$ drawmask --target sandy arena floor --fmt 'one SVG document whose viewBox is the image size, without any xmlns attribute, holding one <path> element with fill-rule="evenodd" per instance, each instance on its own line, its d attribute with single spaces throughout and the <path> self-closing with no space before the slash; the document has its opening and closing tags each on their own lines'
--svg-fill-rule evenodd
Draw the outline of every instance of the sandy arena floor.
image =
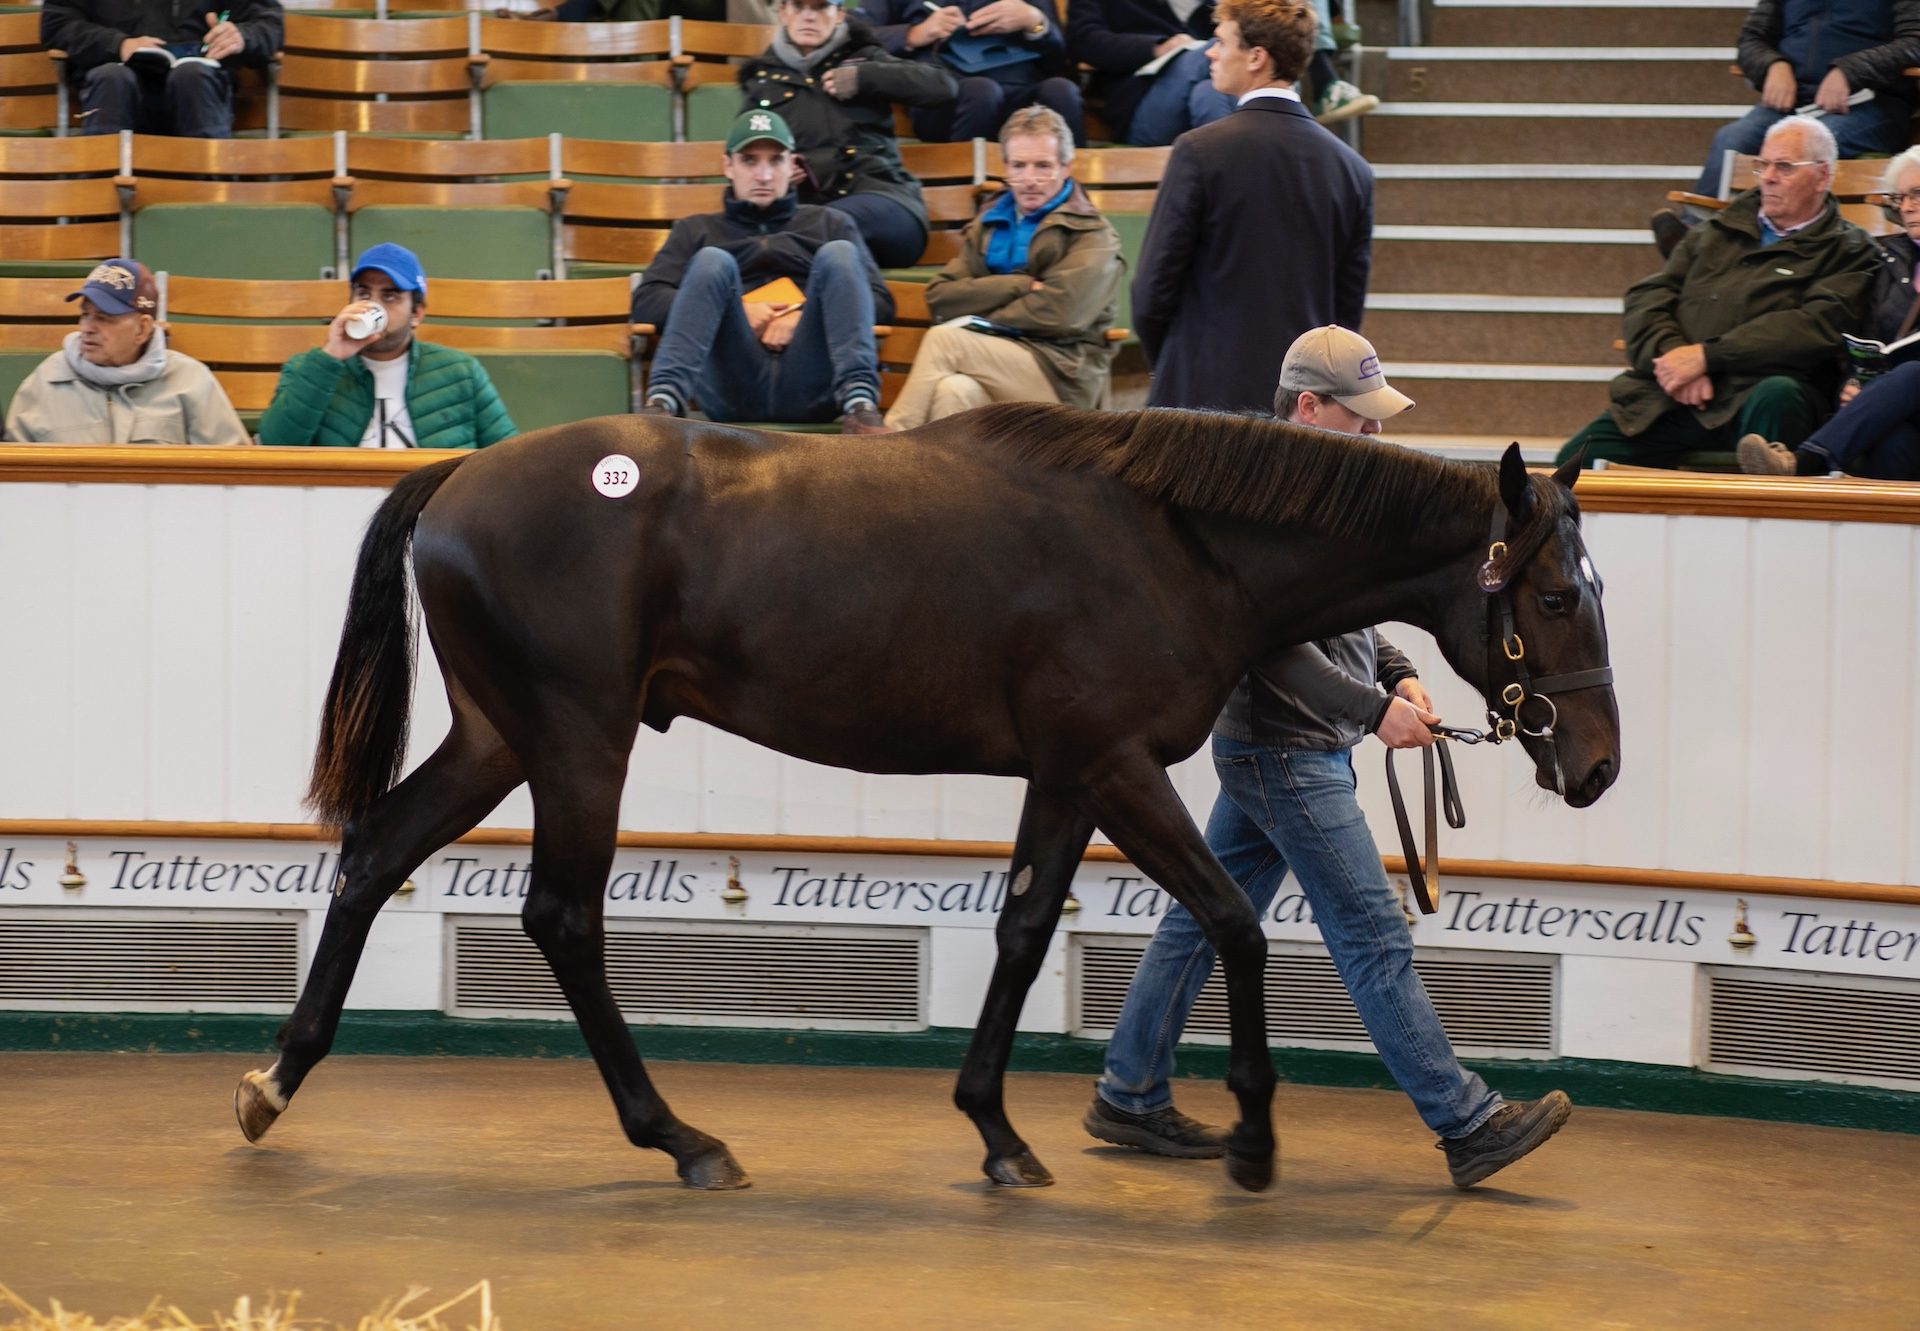
<svg viewBox="0 0 1920 1331">
<path fill-rule="evenodd" d="M 1466 1195 L 1448 1185 L 1442 1159 L 1402 1098 L 1391 1093 L 1282 1087 L 1277 1105 L 1284 1172 L 1268 1195 L 1234 1191 L 1216 1162 L 1167 1162 L 1096 1145 L 1077 1126 L 1091 1086 L 1085 1078 L 1023 1074 L 1009 1083 L 1015 1119 L 1060 1182 L 1052 1189 L 1002 1193 L 983 1183 L 976 1135 L 948 1103 L 948 1072 L 658 1064 L 658 1081 L 683 1117 L 727 1140 L 756 1183 L 743 1194 L 696 1194 L 678 1187 L 667 1158 L 625 1145 L 592 1065 L 583 1062 L 340 1058 L 323 1065 L 260 1148 L 243 1143 L 229 1109 L 236 1077 L 267 1060 L 220 1056 L 0 1055 L 0 1280 L 43 1307 L 50 1296 L 100 1317 L 139 1310 L 157 1292 L 195 1314 L 274 1290 L 300 1289 L 302 1313 L 349 1321 L 414 1284 L 446 1297 L 488 1277 L 508 1331 L 754 1326 L 1390 1328 L 1912 1328 L 1920 1325 L 1920 1136 L 1583 1109 L 1541 1153 Z M 1182 1086 L 1183 1107 L 1222 1120 L 1229 1101 L 1217 1084 Z"/>
</svg>

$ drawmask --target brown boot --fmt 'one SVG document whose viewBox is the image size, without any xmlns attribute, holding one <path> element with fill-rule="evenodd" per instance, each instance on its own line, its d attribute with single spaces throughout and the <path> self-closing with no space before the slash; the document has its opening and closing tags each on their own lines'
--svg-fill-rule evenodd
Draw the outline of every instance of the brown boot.
<svg viewBox="0 0 1920 1331">
<path fill-rule="evenodd" d="M 865 401 L 856 401 L 840 419 L 841 433 L 847 435 L 876 435 L 896 432 L 886 421 L 875 405 Z"/>
</svg>

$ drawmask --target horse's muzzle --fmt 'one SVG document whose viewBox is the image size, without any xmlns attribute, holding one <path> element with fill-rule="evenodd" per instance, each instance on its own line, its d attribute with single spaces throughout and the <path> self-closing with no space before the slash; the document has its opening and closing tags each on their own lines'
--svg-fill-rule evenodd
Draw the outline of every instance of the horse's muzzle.
<svg viewBox="0 0 1920 1331">
<path fill-rule="evenodd" d="M 1617 776 L 1618 764 L 1610 757 L 1597 761 L 1581 781 L 1566 791 L 1565 800 L 1570 807 L 1585 808 L 1596 802 L 1613 783 Z"/>
</svg>

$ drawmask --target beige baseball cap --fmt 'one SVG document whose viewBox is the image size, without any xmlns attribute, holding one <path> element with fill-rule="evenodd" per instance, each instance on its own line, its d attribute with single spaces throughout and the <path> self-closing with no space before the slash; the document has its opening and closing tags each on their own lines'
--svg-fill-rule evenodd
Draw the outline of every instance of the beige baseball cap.
<svg viewBox="0 0 1920 1331">
<path fill-rule="evenodd" d="M 1309 391 L 1321 397 L 1330 397 L 1363 418 L 1385 422 L 1415 405 L 1412 399 L 1389 385 L 1374 347 L 1358 334 L 1334 324 L 1310 330 L 1295 340 L 1284 358 L 1278 387 L 1296 392 Z"/>
</svg>

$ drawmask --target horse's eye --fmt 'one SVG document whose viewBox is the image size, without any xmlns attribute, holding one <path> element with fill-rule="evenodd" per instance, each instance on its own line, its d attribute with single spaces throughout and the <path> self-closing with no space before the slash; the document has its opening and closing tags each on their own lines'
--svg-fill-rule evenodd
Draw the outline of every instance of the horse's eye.
<svg viewBox="0 0 1920 1331">
<path fill-rule="evenodd" d="M 1559 615 L 1565 614 L 1569 607 L 1570 597 L 1563 592 L 1548 592 L 1543 594 L 1542 601 L 1544 609 L 1550 614 Z"/>
</svg>

